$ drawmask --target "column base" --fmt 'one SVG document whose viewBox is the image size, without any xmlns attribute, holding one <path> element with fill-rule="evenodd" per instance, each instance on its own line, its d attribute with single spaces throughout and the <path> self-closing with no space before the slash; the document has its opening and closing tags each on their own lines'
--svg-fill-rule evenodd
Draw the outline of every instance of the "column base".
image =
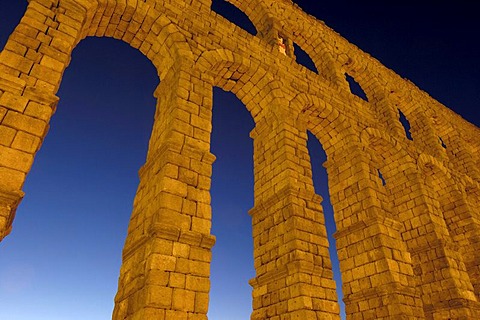
<svg viewBox="0 0 480 320">
<path fill-rule="evenodd" d="M 0 190 L 0 242 L 11 232 L 12 228 L 13 221 L 15 216 L 16 210 L 19 204 L 23 198 L 24 194 L 22 191 L 8 192 Z"/>
<path fill-rule="evenodd" d="M 152 223 L 148 228 L 148 232 L 125 247 L 123 254 L 123 261 L 112 320 L 119 320 L 173 319 L 171 320 L 184 319 L 207 320 L 210 283 L 209 279 L 210 271 L 211 249 L 215 242 L 215 236 L 182 229 L 171 225 L 159 223 Z"/>
<path fill-rule="evenodd" d="M 480 306 L 478 302 L 469 300 L 459 299 L 451 299 L 451 300 L 429 305 L 424 305 L 425 313 L 431 314 L 433 319 L 480 319 Z"/>
<path fill-rule="evenodd" d="M 355 318 L 359 317 L 363 319 L 421 319 L 425 318 L 419 293 L 416 288 L 411 259 L 400 235 L 402 224 L 391 218 L 379 215 L 370 218 L 356 223 L 336 232 L 334 236 L 337 240 L 337 246 L 342 258 L 340 263 L 345 281 L 343 285 L 344 300 L 347 314 Z"/>
<path fill-rule="evenodd" d="M 253 312 L 250 320 L 263 320 L 272 318 L 289 316 L 293 319 L 311 320 L 322 319 L 340 319 L 339 312 L 339 306 L 337 299 L 335 287 L 335 283 L 332 279 L 331 271 L 304 261 L 295 261 L 280 268 L 278 268 L 248 281 L 253 288 Z"/>
<path fill-rule="evenodd" d="M 344 297 L 344 301 L 346 305 L 346 313 L 353 317 L 359 316 L 363 319 L 420 319 L 425 318 L 420 299 L 414 288 L 405 287 L 392 283 L 354 293 Z"/>
</svg>

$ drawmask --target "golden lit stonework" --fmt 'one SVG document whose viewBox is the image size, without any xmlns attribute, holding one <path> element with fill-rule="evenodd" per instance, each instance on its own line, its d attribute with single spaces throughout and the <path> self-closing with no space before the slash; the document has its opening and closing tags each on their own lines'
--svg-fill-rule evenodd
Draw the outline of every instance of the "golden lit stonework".
<svg viewBox="0 0 480 320">
<path fill-rule="evenodd" d="M 211 11 L 211 0 L 30 0 L 25 15 L 0 54 L 0 240 L 10 232 L 16 208 L 23 196 L 22 186 L 47 131 L 58 100 L 56 94 L 75 46 L 87 36 L 114 37 L 141 51 L 156 66 L 161 82 L 155 92 L 158 102 L 146 163 L 140 171 L 140 180 L 124 248 L 113 320 L 207 320 L 211 250 L 216 238 L 211 233 L 210 180 L 215 156 L 210 153 L 212 89 L 215 85 L 235 94 L 251 113 L 256 125 L 250 136 L 254 139 L 255 203 L 250 212 L 253 225 L 255 277 L 250 282 L 253 288 L 253 320 L 315 320 L 340 318 L 320 197 L 314 192 L 306 131 L 312 132 L 323 145 L 329 161 L 325 162 L 337 228 L 336 236 L 347 316 L 351 319 L 480 319 L 480 130 L 387 68 L 287 0 L 229 0 L 249 17 L 259 33 L 253 36 Z M 293 42 L 307 52 L 319 70 L 317 74 L 296 63 Z M 360 85 L 368 98 L 361 99 L 350 92 L 347 75 Z M 399 119 L 401 114 L 410 122 L 412 140 L 407 137 Z"/>
</svg>

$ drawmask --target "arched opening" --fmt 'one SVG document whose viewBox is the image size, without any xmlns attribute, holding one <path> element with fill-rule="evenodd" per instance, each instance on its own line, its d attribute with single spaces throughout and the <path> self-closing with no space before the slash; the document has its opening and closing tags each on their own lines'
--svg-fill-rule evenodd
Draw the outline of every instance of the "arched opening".
<svg viewBox="0 0 480 320">
<path fill-rule="evenodd" d="M 345 73 L 346 81 L 348 82 L 351 93 L 356 96 L 368 102 L 368 98 L 365 92 L 360 85 L 352 76 L 347 73 Z"/>
<path fill-rule="evenodd" d="M 308 138 L 307 145 L 311 161 L 313 182 L 316 193 L 320 195 L 323 199 L 322 205 L 324 214 L 327 233 L 329 244 L 329 250 L 336 287 L 338 301 L 340 308 L 340 315 L 342 319 L 346 319 L 345 306 L 343 300 L 342 283 L 338 255 L 336 245 L 336 241 L 333 235 L 336 231 L 336 226 L 333 209 L 330 199 L 330 195 L 328 182 L 328 178 L 326 170 L 322 165 L 327 159 L 326 153 L 318 139 L 308 130 Z"/>
<path fill-rule="evenodd" d="M 246 14 L 235 6 L 228 2 L 224 0 L 212 0 L 212 10 L 242 29 L 253 35 L 257 34 L 256 28 L 252 22 Z"/>
<path fill-rule="evenodd" d="M 447 146 L 442 138 L 443 137 L 439 137 L 439 142 L 441 145 L 443 149 L 447 149 Z"/>
<path fill-rule="evenodd" d="M 478 298 L 480 292 L 477 285 L 480 274 L 480 247 L 477 240 L 480 233 L 480 226 L 474 210 L 475 206 L 471 207 L 469 203 L 468 195 L 464 195 L 455 183 L 454 179 L 447 173 L 446 168 L 437 167 L 433 162 L 422 162 L 422 168 L 425 175 L 425 181 L 432 198 L 431 202 L 437 212 L 441 212 L 441 217 L 447 228 L 448 241 L 452 241 L 455 243 L 456 251 L 461 255 L 457 258 L 461 259 L 465 267 L 457 266 L 460 272 L 466 272 L 468 276 L 463 275 L 464 281 L 467 283 L 465 291 L 469 291 L 468 279 L 471 283 L 475 294 Z"/>
<path fill-rule="evenodd" d="M 155 108 L 155 100 L 152 94 L 158 83 L 157 73 L 150 61 L 138 51 L 119 41 L 106 38 L 88 38 L 80 43 L 74 51 L 71 64 L 65 73 L 59 95 L 60 101 L 56 115 L 52 118 L 50 132 L 37 156 L 24 188 L 27 195 L 18 210 L 12 237 L 6 237 L 1 246 L 2 262 L 0 266 L 0 299 L 4 304 L 0 310 L 0 319 L 111 319 L 114 297 L 116 293 L 123 246 L 132 209 L 132 203 L 138 183 L 137 171 L 144 164 Z M 7 288 L 4 279 L 11 279 Z M 17 273 L 18 277 L 12 280 L 11 275 Z"/>
<path fill-rule="evenodd" d="M 294 53 L 296 58 L 296 62 L 301 65 L 305 67 L 311 71 L 317 74 L 318 74 L 318 70 L 315 65 L 315 64 L 311 58 L 298 44 L 294 43 L 293 42 L 294 49 Z"/>
<path fill-rule="evenodd" d="M 379 169 L 377 169 L 378 175 L 378 176 L 381 181 L 382 186 L 385 186 L 386 185 L 386 181 L 384 177 L 383 176 L 383 175 Z"/>
<path fill-rule="evenodd" d="M 411 129 L 410 123 L 409 122 L 404 113 L 399 109 L 398 108 L 399 116 L 399 120 L 403 127 L 404 128 L 407 139 L 413 141 L 413 140 L 410 129 Z"/>
<path fill-rule="evenodd" d="M 434 114 L 431 119 L 432 119 L 433 128 L 438 138 L 437 142 L 442 146 L 438 149 L 445 151 L 444 155 L 446 155 L 451 163 L 454 164 L 456 170 L 465 174 L 476 180 L 480 179 L 480 174 L 475 162 L 475 158 L 469 149 L 468 144 L 463 137 L 462 134 L 455 130 L 447 120 L 442 117 Z"/>
<path fill-rule="evenodd" d="M 211 151 L 217 158 L 213 166 L 211 193 L 212 197 L 212 232 L 217 238 L 216 243 L 212 250 L 210 303 L 208 316 L 212 319 L 223 319 L 240 320 L 249 319 L 252 312 L 251 289 L 248 281 L 255 276 L 253 252 L 252 223 L 247 211 L 253 207 L 253 142 L 248 136 L 254 125 L 253 119 L 243 104 L 233 93 L 224 91 L 218 87 L 214 87 L 213 102 L 213 127 L 211 139 Z"/>
</svg>

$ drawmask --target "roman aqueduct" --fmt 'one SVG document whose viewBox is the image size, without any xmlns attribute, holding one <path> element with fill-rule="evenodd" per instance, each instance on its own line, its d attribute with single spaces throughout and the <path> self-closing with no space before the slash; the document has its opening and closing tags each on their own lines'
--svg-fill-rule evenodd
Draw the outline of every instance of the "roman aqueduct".
<svg viewBox="0 0 480 320">
<path fill-rule="evenodd" d="M 253 319 L 339 319 L 339 308 L 332 273 L 320 196 L 314 193 L 310 161 L 306 144 L 308 130 L 322 143 L 328 158 L 326 165 L 337 230 L 336 239 L 348 319 L 480 319 L 480 130 L 387 68 L 287 0 L 228 0 L 247 15 L 259 32 L 253 36 L 211 10 L 211 0 L 30 0 L 27 11 L 0 54 L 0 240 L 10 233 L 17 206 L 23 197 L 22 186 L 40 147 L 59 99 L 55 96 L 75 46 L 87 36 L 114 37 L 141 51 L 155 66 L 161 81 L 155 93 L 158 103 L 146 162 L 140 171 L 140 180 L 124 249 L 113 319 L 207 319 L 211 250 L 216 238 L 211 234 L 210 179 L 215 156 L 210 153 L 212 89 L 215 85 L 237 95 L 257 124 L 251 135 L 254 141 L 255 204 L 250 213 L 253 225 L 255 278 L 249 281 L 253 288 Z M 293 43 L 308 53 L 318 70 L 318 74 L 296 63 Z M 351 93 L 346 75 L 356 79 L 368 98 L 364 100 Z M 411 138 L 399 120 L 401 114 L 409 120 Z"/>
</svg>

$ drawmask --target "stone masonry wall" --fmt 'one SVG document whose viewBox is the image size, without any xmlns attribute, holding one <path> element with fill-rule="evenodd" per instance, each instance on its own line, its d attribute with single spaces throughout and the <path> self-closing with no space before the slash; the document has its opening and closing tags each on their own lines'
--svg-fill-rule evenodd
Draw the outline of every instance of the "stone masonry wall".
<svg viewBox="0 0 480 320">
<path fill-rule="evenodd" d="M 114 37 L 141 51 L 156 67 L 161 81 L 155 93 L 158 103 L 146 162 L 139 173 L 140 179 L 124 249 L 113 319 L 143 320 L 148 319 L 207 320 L 211 250 L 216 238 L 211 234 L 210 179 L 215 156 L 210 153 L 210 143 L 213 85 L 232 92 L 243 102 L 257 125 L 250 135 L 254 140 L 255 201 L 252 215 L 256 277 L 249 282 L 253 288 L 253 319 L 340 319 L 320 196 L 314 192 L 310 162 L 306 146 L 307 130 L 313 133 L 325 148 L 331 198 L 337 227 L 336 238 L 348 319 L 480 319 L 480 130 L 387 68 L 287 0 L 228 0 L 250 18 L 258 32 L 255 37 L 211 11 L 211 0 L 30 0 L 27 11 L 0 54 L 0 240 L 10 233 L 16 209 L 23 196 L 22 186 L 46 134 L 58 101 L 56 94 L 74 48 L 85 36 Z M 312 59 L 318 70 L 317 74 L 296 63 L 292 43 L 298 44 Z M 368 102 L 351 93 L 345 75 L 352 76 L 366 93 Z M 400 112 L 410 121 L 412 140 L 408 139 L 399 120 Z M 280 52 L 277 41 L 280 36 L 287 46 L 287 55 Z"/>
</svg>

